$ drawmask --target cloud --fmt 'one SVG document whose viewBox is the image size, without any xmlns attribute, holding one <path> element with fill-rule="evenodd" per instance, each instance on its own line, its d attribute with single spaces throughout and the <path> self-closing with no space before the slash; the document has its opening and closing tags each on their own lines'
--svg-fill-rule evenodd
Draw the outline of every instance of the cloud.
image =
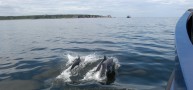
<svg viewBox="0 0 193 90">
<path fill-rule="evenodd" d="M 1 16 L 6 15 L 24 15 L 45 14 L 92 14 L 109 15 L 120 17 L 125 17 L 129 15 L 136 17 L 146 17 L 155 16 L 159 17 L 164 16 L 179 16 L 186 10 L 191 7 L 192 0 L 139 0 L 136 1 L 132 0 L 1 0 L 0 3 L 0 14 Z"/>
<path fill-rule="evenodd" d="M 148 2 L 162 4 L 187 4 L 186 0 L 148 0 Z"/>
</svg>

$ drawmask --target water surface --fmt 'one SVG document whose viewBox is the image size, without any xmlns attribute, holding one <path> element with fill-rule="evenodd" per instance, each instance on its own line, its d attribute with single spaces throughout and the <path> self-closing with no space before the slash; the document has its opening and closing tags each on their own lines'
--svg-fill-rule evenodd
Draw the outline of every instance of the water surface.
<svg viewBox="0 0 193 90">
<path fill-rule="evenodd" d="M 175 25 L 178 18 L 106 18 L 94 19 L 91 18 L 87 19 L 50 19 L 28 20 L 4 20 L 0 21 L 0 85 L 1 90 L 32 90 L 43 89 L 47 90 L 76 89 L 88 89 L 92 88 L 97 89 L 123 89 L 146 90 L 164 90 L 168 79 L 174 66 L 175 49 L 174 48 L 174 35 Z M 118 59 L 120 66 L 117 73 L 115 82 L 110 85 L 102 85 L 98 83 L 71 84 L 58 82 L 55 81 L 56 77 L 61 74 L 64 70 L 63 66 L 65 65 L 68 59 L 67 56 L 69 54 L 84 56 L 94 55 L 100 58 L 104 55 Z"/>
</svg>

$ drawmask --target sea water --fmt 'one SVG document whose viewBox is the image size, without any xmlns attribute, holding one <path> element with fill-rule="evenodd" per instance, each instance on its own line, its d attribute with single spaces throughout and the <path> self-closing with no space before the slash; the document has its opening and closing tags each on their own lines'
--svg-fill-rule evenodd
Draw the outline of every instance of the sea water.
<svg viewBox="0 0 193 90">
<path fill-rule="evenodd" d="M 175 48 L 174 41 L 175 26 L 178 18 L 106 18 L 85 18 L 81 19 L 52 19 L 22 20 L 1 20 L 0 23 L 0 90 L 37 90 L 41 89 L 48 90 L 70 90 L 105 89 L 113 90 L 111 89 L 144 90 L 164 90 L 170 75 L 174 67 Z M 97 73 L 93 74 L 91 72 L 97 65 L 86 66 L 88 63 L 99 62 L 105 54 L 109 58 L 114 58 L 119 66 L 116 72 L 116 78 L 113 84 L 107 85 L 103 85 L 97 82 L 102 78 L 98 77 L 97 79 Z M 69 81 L 72 74 L 68 73 L 67 70 L 66 65 L 75 59 L 78 55 L 83 59 L 87 60 L 86 64 L 81 65 L 85 68 L 91 68 L 83 74 L 78 83 L 73 83 Z M 80 74 L 82 72 L 76 72 Z"/>
</svg>

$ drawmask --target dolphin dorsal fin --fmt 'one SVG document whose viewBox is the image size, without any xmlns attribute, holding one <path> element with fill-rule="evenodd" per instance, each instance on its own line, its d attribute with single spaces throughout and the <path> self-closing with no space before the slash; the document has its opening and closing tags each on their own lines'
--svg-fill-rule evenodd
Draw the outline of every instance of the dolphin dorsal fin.
<svg viewBox="0 0 193 90">
<path fill-rule="evenodd" d="M 104 58 L 103 61 L 107 60 L 107 58 L 104 54 Z"/>
<path fill-rule="evenodd" d="M 80 56 L 78 54 L 78 59 L 80 59 Z"/>
</svg>

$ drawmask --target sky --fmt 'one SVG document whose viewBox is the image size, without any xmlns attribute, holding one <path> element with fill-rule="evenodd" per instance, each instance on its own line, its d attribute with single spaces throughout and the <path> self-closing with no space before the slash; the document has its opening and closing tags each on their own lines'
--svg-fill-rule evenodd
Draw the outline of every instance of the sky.
<svg viewBox="0 0 193 90">
<path fill-rule="evenodd" d="M 114 17 L 125 17 L 129 15 L 129 16 L 134 17 L 180 17 L 187 9 L 192 8 L 193 8 L 193 0 L 0 0 L 0 16 L 9 16 L 30 15 L 35 15 L 56 14 L 84 14 L 105 15 L 110 15 Z"/>
</svg>

